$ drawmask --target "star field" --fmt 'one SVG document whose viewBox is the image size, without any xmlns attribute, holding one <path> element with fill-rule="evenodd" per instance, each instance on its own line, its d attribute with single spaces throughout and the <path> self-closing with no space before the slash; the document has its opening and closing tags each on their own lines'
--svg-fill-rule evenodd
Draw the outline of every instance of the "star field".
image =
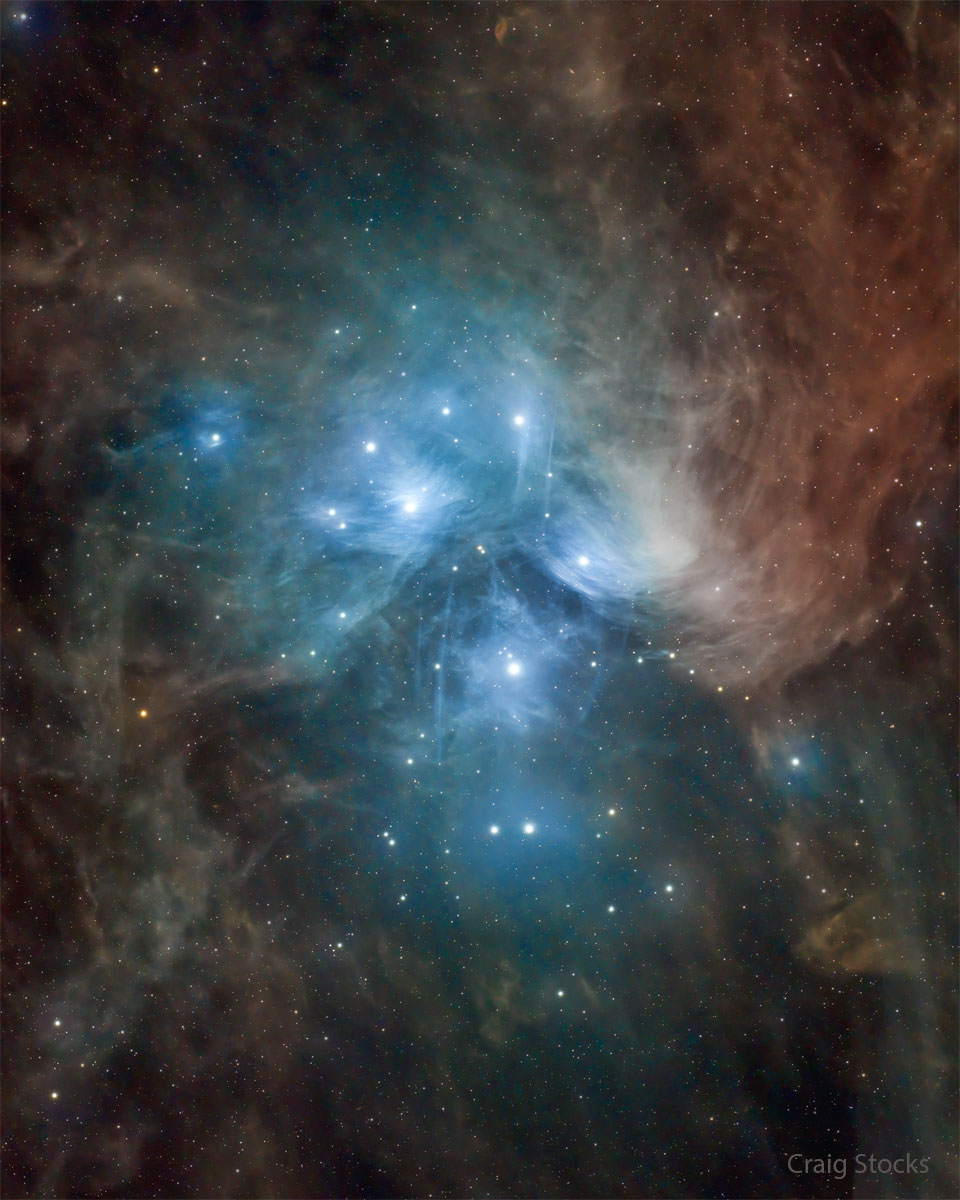
<svg viewBox="0 0 960 1200">
<path fill-rule="evenodd" d="M 5 1197 L 940 1197 L 957 1194 L 957 11 L 950 4 L 431 3 L 10 5 L 3 8 L 4 949 L 3 1184 Z"/>
</svg>

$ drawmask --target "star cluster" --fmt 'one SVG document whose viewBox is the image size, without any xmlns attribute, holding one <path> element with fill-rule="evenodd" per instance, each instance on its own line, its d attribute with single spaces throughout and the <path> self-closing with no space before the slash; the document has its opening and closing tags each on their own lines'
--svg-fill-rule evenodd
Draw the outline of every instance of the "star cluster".
<svg viewBox="0 0 960 1200">
<path fill-rule="evenodd" d="M 936 1196 L 957 1194 L 956 809 L 957 20 L 950 5 L 583 4 L 10 5 L 3 10 L 5 1080 L 4 1196 Z M 858 1155 L 923 1158 L 927 1171 L 796 1172 L 790 1163 Z"/>
</svg>

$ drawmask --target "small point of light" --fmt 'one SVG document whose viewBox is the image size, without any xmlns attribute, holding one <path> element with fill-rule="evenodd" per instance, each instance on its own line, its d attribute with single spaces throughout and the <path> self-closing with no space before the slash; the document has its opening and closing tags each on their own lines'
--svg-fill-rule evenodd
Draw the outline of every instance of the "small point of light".
<svg viewBox="0 0 960 1200">
<path fill-rule="evenodd" d="M 616 812 L 615 808 L 610 808 L 608 811 L 608 815 L 612 817 L 616 814 Z"/>
<path fill-rule="evenodd" d="M 221 435 L 218 433 L 213 433 L 211 436 L 211 442 L 214 444 L 219 444 L 221 441 Z"/>
<path fill-rule="evenodd" d="M 522 669 L 520 664 L 515 661 L 511 661 L 507 667 L 508 674 L 515 677 L 520 675 Z"/>
<path fill-rule="evenodd" d="M 316 652 L 315 650 L 311 650 L 310 652 L 310 656 L 316 656 Z"/>
<path fill-rule="evenodd" d="M 614 913 L 616 910 L 614 905 L 609 905 L 607 909 L 608 913 Z"/>
<path fill-rule="evenodd" d="M 581 555 L 578 559 L 578 563 L 581 567 L 585 567 L 589 565 L 589 559 L 586 555 Z"/>
<path fill-rule="evenodd" d="M 411 310 L 414 311 L 417 309 L 417 305 L 416 304 L 412 304 L 411 306 Z"/>
<path fill-rule="evenodd" d="M 374 453 L 377 448 L 376 442 L 370 441 L 365 444 L 365 449 L 367 453 Z"/>
<path fill-rule="evenodd" d="M 335 516 L 337 511 L 336 509 L 332 507 L 328 509 L 328 515 L 333 516 Z"/>
<path fill-rule="evenodd" d="M 441 670 L 441 665 L 439 662 L 434 664 L 434 670 L 438 670 L 437 671 Z"/>
<path fill-rule="evenodd" d="M 148 710 L 142 708 L 139 712 L 139 716 L 142 718 L 146 718 L 148 715 Z"/>
<path fill-rule="evenodd" d="M 499 835 L 500 831 L 500 827 L 497 825 L 491 825 L 489 831 L 491 835 L 495 836 Z"/>
<path fill-rule="evenodd" d="M 451 411 L 449 407 L 444 407 L 442 410 L 442 415 L 446 416 L 450 415 L 450 411 Z"/>
<path fill-rule="evenodd" d="M 406 894 L 401 894 L 399 899 L 402 902 L 406 901 L 407 897 Z"/>
<path fill-rule="evenodd" d="M 514 416 L 513 421 L 514 425 L 518 427 L 522 427 L 525 423 L 525 418 L 522 414 L 518 414 Z"/>
<path fill-rule="evenodd" d="M 346 619 L 346 613 L 341 611 L 338 615 L 340 620 Z"/>
<path fill-rule="evenodd" d="M 477 551 L 482 554 L 486 553 L 485 549 L 483 545 L 478 545 L 477 547 Z"/>
<path fill-rule="evenodd" d="M 638 664 L 643 664 L 643 658 L 638 656 L 637 661 Z"/>
<path fill-rule="evenodd" d="M 59 1098 L 59 1093 L 56 1091 L 52 1091 L 50 1094 L 51 1099 L 55 1100 Z"/>
<path fill-rule="evenodd" d="M 561 989 L 557 991 L 557 996 L 561 998 L 563 997 L 565 993 L 562 989 Z"/>
<path fill-rule="evenodd" d="M 407 761 L 407 765 L 413 765 L 414 761 L 413 758 L 409 758 L 405 761 Z"/>
<path fill-rule="evenodd" d="M 407 501 L 404 505 L 404 512 L 411 514 L 416 511 L 416 506 L 415 502 L 411 501 Z"/>
<path fill-rule="evenodd" d="M 916 527 L 918 527 L 918 528 L 922 526 L 922 521 L 918 520 L 915 523 Z"/>
<path fill-rule="evenodd" d="M 531 822 L 524 823 L 523 830 L 524 834 L 528 835 L 532 835 L 536 830 L 535 824 Z"/>
<path fill-rule="evenodd" d="M 672 893 L 674 889 L 674 885 L 670 884 L 666 884 L 664 890 L 668 893 Z"/>
<path fill-rule="evenodd" d="M 60 1019 L 58 1018 L 59 1019 L 55 1019 L 53 1023 L 55 1027 L 60 1027 L 62 1023 Z"/>
</svg>

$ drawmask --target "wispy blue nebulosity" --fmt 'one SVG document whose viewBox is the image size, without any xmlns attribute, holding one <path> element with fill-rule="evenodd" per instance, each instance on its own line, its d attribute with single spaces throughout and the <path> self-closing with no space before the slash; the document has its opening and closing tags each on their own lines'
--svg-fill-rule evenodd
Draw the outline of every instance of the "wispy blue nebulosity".
<svg viewBox="0 0 960 1200">
<path fill-rule="evenodd" d="M 785 1155 L 809 1146 L 929 1155 L 928 1194 L 956 1195 L 955 824 L 956 18 L 940 5 L 402 5 L 68 6 L 0 10 L 4 47 L 5 874 L 10 874 L 4 1195 L 798 1195 Z M 875 1178 L 863 1194 L 920 1195 L 917 1179 Z"/>
</svg>

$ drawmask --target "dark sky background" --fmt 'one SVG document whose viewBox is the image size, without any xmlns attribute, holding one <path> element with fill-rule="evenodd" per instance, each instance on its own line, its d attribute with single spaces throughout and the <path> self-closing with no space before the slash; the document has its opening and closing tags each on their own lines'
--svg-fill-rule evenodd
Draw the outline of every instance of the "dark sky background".
<svg viewBox="0 0 960 1200">
<path fill-rule="evenodd" d="M 945 1197 L 957 1194 L 956 819 L 957 7 L 932 4 L 7 4 L 2 5 L 4 522 L 4 1195 L 10 1197 Z M 791 1172 L 791 1155 L 844 1160 L 846 1176 Z M 901 1162 L 855 1174 L 857 1152 Z"/>
</svg>

